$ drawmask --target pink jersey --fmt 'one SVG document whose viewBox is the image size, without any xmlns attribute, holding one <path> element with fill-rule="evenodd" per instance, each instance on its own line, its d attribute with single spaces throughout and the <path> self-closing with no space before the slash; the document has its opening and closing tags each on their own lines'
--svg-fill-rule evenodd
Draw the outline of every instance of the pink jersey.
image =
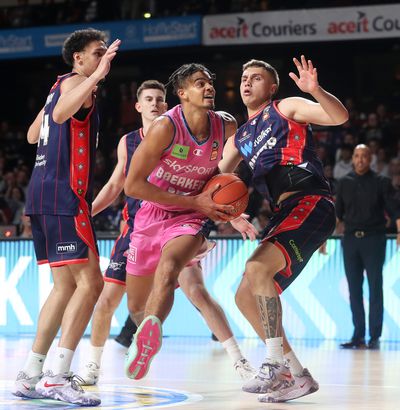
<svg viewBox="0 0 400 410">
<path fill-rule="evenodd" d="M 222 157 L 222 153 L 224 144 L 224 136 L 225 132 L 223 119 L 213 111 L 208 111 L 210 126 L 210 134 L 208 138 L 199 143 L 190 131 L 183 113 L 181 105 L 178 105 L 163 114 L 170 119 L 174 126 L 175 131 L 173 140 L 170 145 L 164 152 L 159 162 L 149 177 L 149 182 L 168 192 L 181 195 L 198 195 L 208 180 L 217 173 L 218 164 Z M 185 209 L 179 207 L 168 205 L 154 204 L 158 207 L 171 211 L 181 211 Z"/>
</svg>

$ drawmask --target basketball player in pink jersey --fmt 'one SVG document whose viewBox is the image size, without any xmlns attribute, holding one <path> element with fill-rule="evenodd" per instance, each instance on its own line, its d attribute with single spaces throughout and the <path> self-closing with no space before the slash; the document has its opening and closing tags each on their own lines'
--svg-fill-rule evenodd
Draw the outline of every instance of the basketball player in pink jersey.
<svg viewBox="0 0 400 410">
<path fill-rule="evenodd" d="M 95 99 L 95 93 L 98 83 L 107 75 L 120 44 L 118 39 L 107 48 L 105 42 L 105 33 L 92 29 L 76 31 L 69 36 L 63 45 L 63 56 L 66 63 L 73 67 L 71 72 L 58 78 L 51 90 L 44 107 L 30 127 L 27 138 L 30 143 L 38 143 L 36 161 L 28 188 L 26 213 L 31 219 L 34 245 L 38 264 L 50 263 L 54 285 L 40 313 L 37 332 L 32 349 L 23 368 L 19 373 L 12 393 L 18 397 L 36 398 L 50 398 L 84 406 L 95 406 L 101 403 L 97 396 L 84 391 L 70 371 L 72 357 L 92 314 L 94 306 L 103 288 L 103 281 L 99 266 L 97 246 L 90 214 L 93 179 L 98 130 L 98 118 Z M 61 335 L 54 359 L 43 376 L 43 364 L 47 353 L 61 326 Z"/>
<path fill-rule="evenodd" d="M 127 197 L 124 212 L 125 226 L 122 233 L 117 239 L 112 252 L 110 263 L 104 275 L 105 285 L 96 306 L 92 321 L 91 343 L 85 370 L 82 376 L 85 385 L 92 385 L 97 383 L 100 372 L 101 358 L 110 329 L 112 317 L 120 302 L 125 292 L 126 274 L 126 262 L 130 236 L 134 229 L 136 211 L 140 208 L 140 201 Z M 118 145 L 118 163 L 111 177 L 95 199 L 93 203 L 92 215 L 99 213 L 113 202 L 122 191 L 127 172 L 129 168 L 132 156 L 146 134 L 153 120 L 166 111 L 166 106 L 165 102 L 166 92 L 164 85 L 156 80 L 149 80 L 142 83 L 137 90 L 137 102 L 134 107 L 141 115 L 143 127 L 122 137 Z M 216 334 L 233 361 L 235 369 L 243 380 L 253 376 L 255 371 L 243 356 L 230 328 L 222 309 L 210 295 L 204 285 L 201 266 L 196 264 L 186 268 L 180 273 L 178 281 L 182 290 L 191 302 L 197 307 L 212 331 Z M 138 286 L 131 292 L 131 315 L 138 326 L 143 319 L 144 306 L 150 291 L 150 286 Z"/>
<path fill-rule="evenodd" d="M 213 111 L 215 94 L 212 72 L 200 64 L 186 64 L 171 74 L 170 81 L 181 103 L 153 122 L 146 137 L 136 151 L 125 182 L 125 191 L 127 195 L 142 199 L 143 203 L 136 216 L 134 232 L 131 237 L 127 266 L 127 286 L 128 304 L 130 311 L 135 311 L 138 290 L 147 285 L 149 293 L 145 307 L 144 318 L 135 335 L 126 357 L 125 368 L 128 378 L 141 379 L 147 373 L 151 360 L 161 347 L 162 337 L 162 324 L 172 308 L 175 288 L 179 282 L 179 273 L 187 266 L 198 266 L 198 259 L 207 252 L 206 227 L 207 216 L 218 221 L 233 219 L 227 214 L 233 207 L 215 204 L 211 198 L 211 191 L 201 193 L 203 187 L 210 178 L 217 173 L 225 140 L 236 131 L 236 121 L 223 118 Z M 240 217 L 231 222 L 240 232 L 252 238 L 255 232 L 254 227 Z"/>
</svg>

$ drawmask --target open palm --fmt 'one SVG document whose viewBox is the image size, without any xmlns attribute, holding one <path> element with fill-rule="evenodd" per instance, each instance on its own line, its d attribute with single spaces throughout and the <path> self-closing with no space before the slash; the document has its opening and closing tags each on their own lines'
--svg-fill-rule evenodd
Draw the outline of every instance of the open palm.
<svg viewBox="0 0 400 410">
<path fill-rule="evenodd" d="M 315 91 L 319 86 L 317 73 L 317 69 L 313 67 L 312 61 L 310 60 L 307 61 L 304 55 L 301 56 L 301 61 L 293 57 L 293 61 L 298 71 L 298 76 L 294 73 L 290 71 L 289 75 L 294 81 L 301 91 L 307 93 L 311 93 Z"/>
</svg>

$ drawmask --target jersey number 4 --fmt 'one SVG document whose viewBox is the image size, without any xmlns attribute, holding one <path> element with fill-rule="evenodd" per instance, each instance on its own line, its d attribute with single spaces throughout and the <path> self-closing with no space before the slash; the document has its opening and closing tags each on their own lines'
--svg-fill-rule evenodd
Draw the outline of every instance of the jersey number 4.
<svg viewBox="0 0 400 410">
<path fill-rule="evenodd" d="M 40 132 L 39 141 L 38 145 L 40 146 L 41 145 L 46 146 L 48 142 L 49 134 L 49 114 L 47 114 L 43 116 L 43 119 L 41 125 Z"/>
</svg>

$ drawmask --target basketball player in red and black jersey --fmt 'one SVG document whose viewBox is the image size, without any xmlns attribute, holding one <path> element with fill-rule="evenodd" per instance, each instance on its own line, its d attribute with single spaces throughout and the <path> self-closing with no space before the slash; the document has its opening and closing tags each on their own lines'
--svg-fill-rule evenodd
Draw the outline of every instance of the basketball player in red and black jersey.
<svg viewBox="0 0 400 410">
<path fill-rule="evenodd" d="M 96 396 L 83 391 L 70 373 L 70 366 L 74 352 L 90 319 L 95 304 L 104 286 L 99 266 L 97 246 L 91 219 L 92 188 L 98 130 L 98 118 L 95 93 L 98 84 L 109 72 L 111 63 L 120 45 L 120 40 L 116 40 L 107 49 L 105 41 L 105 33 L 92 29 L 74 31 L 66 40 L 63 47 L 63 58 L 72 68 L 72 72 L 59 77 L 51 89 L 44 106 L 28 130 L 28 142 L 38 144 L 35 164 L 27 192 L 26 214 L 30 216 L 35 250 L 38 264 L 49 263 L 52 271 L 54 286 L 40 313 L 37 332 L 32 349 L 23 368 L 17 377 L 13 393 L 19 397 L 56 399 L 80 405 L 93 406 L 100 404 L 100 399 Z M 55 357 L 47 373 L 42 375 L 43 364 L 47 353 L 61 326 L 61 335 Z"/>
<path fill-rule="evenodd" d="M 314 147 L 310 123 L 322 125 L 340 125 L 348 119 L 347 110 L 337 98 L 323 89 L 318 83 L 317 72 L 311 61 L 302 56 L 301 60 L 293 59 L 299 74 L 289 74 L 301 91 L 309 93 L 317 102 L 298 97 L 293 97 L 272 101 L 279 85 L 278 73 L 271 65 L 263 61 L 251 60 L 243 66 L 240 89 L 242 100 L 247 108 L 249 119 L 226 144 L 220 170 L 229 173 L 243 159 L 252 171 L 254 184 L 271 204 L 274 214 L 262 235 L 262 241 L 246 264 L 246 270 L 236 295 L 236 301 L 240 309 L 266 344 L 267 354 L 257 375 L 243 385 L 243 390 L 254 393 L 265 393 L 259 396 L 260 402 L 280 402 L 300 397 L 318 390 L 318 384 L 298 360 L 286 339 L 282 325 L 282 308 L 279 295 L 295 280 L 313 254 L 335 229 L 335 212 L 328 183 L 323 174 L 322 164 L 318 158 Z"/>
</svg>

